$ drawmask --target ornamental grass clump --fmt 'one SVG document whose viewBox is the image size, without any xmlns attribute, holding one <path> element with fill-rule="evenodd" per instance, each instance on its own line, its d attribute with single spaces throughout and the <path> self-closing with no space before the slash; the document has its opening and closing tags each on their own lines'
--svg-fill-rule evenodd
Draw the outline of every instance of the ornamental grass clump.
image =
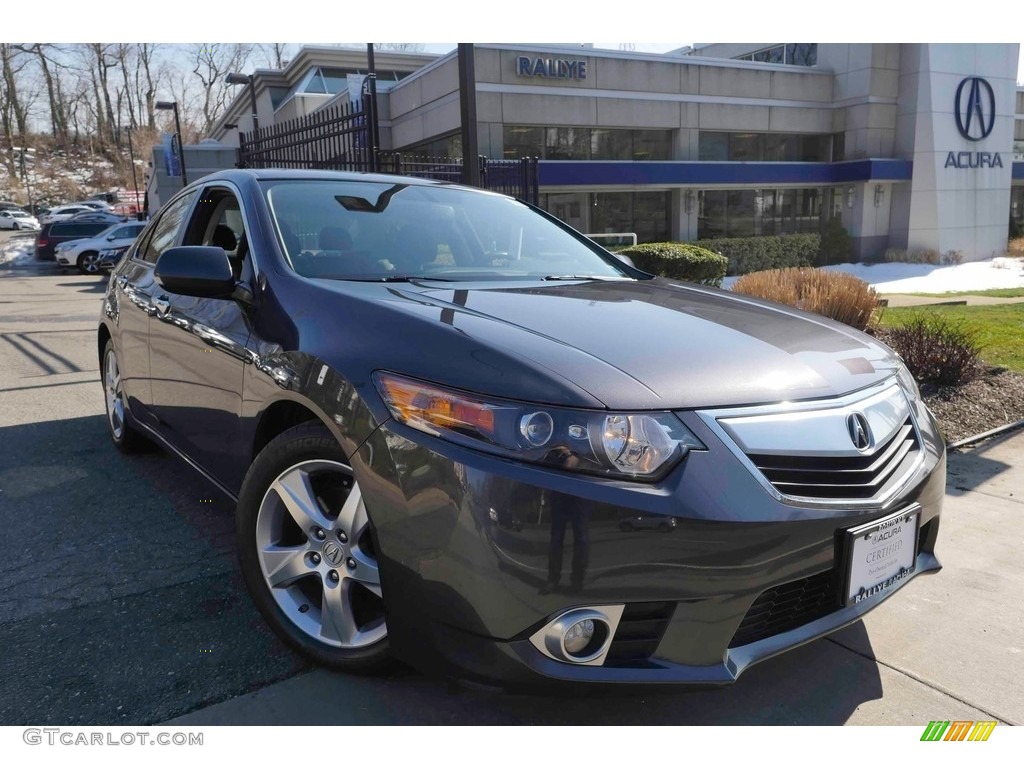
<svg viewBox="0 0 1024 768">
<path fill-rule="evenodd" d="M 792 268 L 759 272 L 741 277 L 732 287 L 735 292 L 779 302 L 807 311 L 820 314 L 863 331 L 873 326 L 879 304 L 876 292 L 866 282 L 846 273 L 809 268 Z"/>
</svg>

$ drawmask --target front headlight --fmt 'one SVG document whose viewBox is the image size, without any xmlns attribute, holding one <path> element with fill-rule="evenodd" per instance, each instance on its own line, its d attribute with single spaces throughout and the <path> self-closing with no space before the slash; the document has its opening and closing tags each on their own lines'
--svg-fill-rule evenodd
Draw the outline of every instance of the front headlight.
<svg viewBox="0 0 1024 768">
<path fill-rule="evenodd" d="M 897 373 L 897 378 L 902 388 L 913 403 L 921 399 L 921 394 L 917 383 L 904 362 L 901 359 Z"/>
<path fill-rule="evenodd" d="M 690 450 L 707 450 L 698 438 L 672 413 L 612 413 L 516 403 L 450 389 L 389 373 L 374 373 L 374 383 L 393 417 L 398 421 L 422 432 L 473 448 L 508 457 L 570 471 L 647 480 L 658 479 Z"/>
</svg>

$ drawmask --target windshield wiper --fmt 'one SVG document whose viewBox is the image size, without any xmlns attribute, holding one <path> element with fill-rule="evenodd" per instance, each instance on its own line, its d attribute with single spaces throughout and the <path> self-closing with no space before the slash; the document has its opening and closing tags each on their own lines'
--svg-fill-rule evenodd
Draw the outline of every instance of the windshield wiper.
<svg viewBox="0 0 1024 768">
<path fill-rule="evenodd" d="M 386 275 L 377 277 L 348 277 L 340 279 L 362 282 L 377 282 L 384 283 L 401 282 L 424 281 L 455 282 L 458 281 L 451 278 L 437 277 L 418 275 Z"/>
<path fill-rule="evenodd" d="M 542 278 L 545 281 L 563 281 L 586 280 L 609 281 L 613 281 L 632 280 L 632 278 L 625 276 L 580 275 L 549 275 Z"/>
</svg>

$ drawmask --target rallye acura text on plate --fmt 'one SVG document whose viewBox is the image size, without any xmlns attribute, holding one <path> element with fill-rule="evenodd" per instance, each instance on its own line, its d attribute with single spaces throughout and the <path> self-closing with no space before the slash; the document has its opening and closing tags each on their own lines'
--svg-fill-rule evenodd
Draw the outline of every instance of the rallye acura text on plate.
<svg viewBox="0 0 1024 768">
<path fill-rule="evenodd" d="M 751 664 L 851 623 L 919 574 L 940 567 L 934 553 L 944 488 L 945 446 L 911 376 L 890 348 L 848 327 L 782 306 L 641 273 L 538 209 L 500 195 L 412 178 L 282 170 L 214 173 L 182 190 L 154 217 L 111 274 L 96 338 L 111 439 L 124 452 L 146 438 L 166 446 L 236 499 L 241 569 L 258 609 L 282 638 L 317 662 L 352 671 L 376 671 L 394 657 L 458 679 L 525 685 L 554 680 L 625 683 L 727 683 Z"/>
</svg>

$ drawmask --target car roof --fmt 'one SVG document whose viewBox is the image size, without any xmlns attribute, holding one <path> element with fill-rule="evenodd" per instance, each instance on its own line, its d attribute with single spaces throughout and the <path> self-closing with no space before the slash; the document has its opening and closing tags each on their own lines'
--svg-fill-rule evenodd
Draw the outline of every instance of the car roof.
<svg viewBox="0 0 1024 768">
<path fill-rule="evenodd" d="M 393 174 L 344 171 L 294 169 L 281 168 L 248 169 L 228 169 L 204 177 L 195 183 L 196 186 L 203 186 L 216 180 L 241 181 L 319 180 L 371 182 L 392 184 L 401 183 L 413 186 L 435 186 L 456 188 L 488 194 L 499 194 L 485 189 L 457 184 L 452 182 Z"/>
</svg>

